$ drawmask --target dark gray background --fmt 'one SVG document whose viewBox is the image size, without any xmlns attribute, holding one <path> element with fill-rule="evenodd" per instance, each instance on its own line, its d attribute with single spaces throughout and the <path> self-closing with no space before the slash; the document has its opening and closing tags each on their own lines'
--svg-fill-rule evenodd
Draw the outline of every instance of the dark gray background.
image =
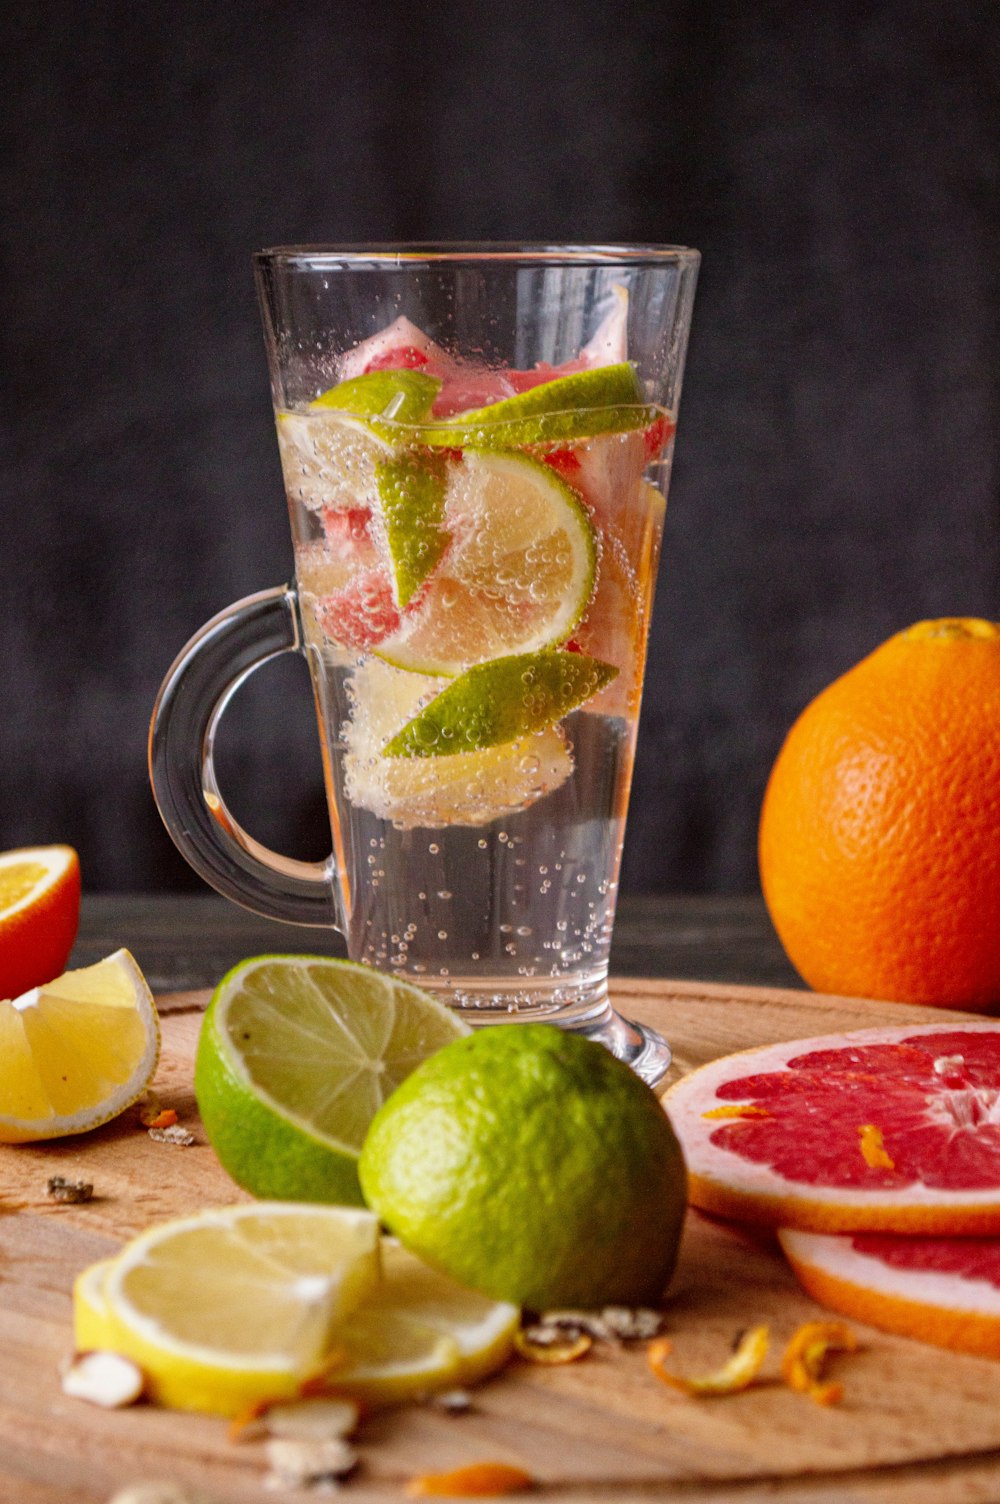
<svg viewBox="0 0 1000 1504">
<path fill-rule="evenodd" d="M 768 769 L 795 714 L 820 687 L 895 630 L 927 614 L 1000 614 L 998 122 L 1000 118 L 1000 22 L 995 4 L 846 3 L 714 4 L 699 0 L 460 3 L 90 3 L 13 7 L 0 42 L 0 164 L 4 193 L 0 326 L 2 653 L 0 847 L 62 839 L 78 846 L 89 890 L 197 886 L 161 828 L 145 782 L 145 732 L 157 685 L 183 640 L 222 604 L 287 577 L 290 555 L 249 256 L 268 243 L 408 239 L 650 240 L 696 245 L 704 255 L 681 419 L 627 848 L 625 883 L 634 890 L 749 891 L 756 886 L 756 818 Z M 232 709 L 222 770 L 235 808 L 261 838 L 305 857 L 328 849 L 305 672 L 292 663 L 264 671 Z"/>
</svg>

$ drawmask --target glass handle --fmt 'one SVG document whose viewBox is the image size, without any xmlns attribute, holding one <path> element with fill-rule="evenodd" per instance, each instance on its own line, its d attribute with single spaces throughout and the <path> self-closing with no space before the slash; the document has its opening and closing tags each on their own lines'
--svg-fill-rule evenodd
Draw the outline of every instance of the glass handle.
<svg viewBox="0 0 1000 1504">
<path fill-rule="evenodd" d="M 336 907 L 333 856 L 318 864 L 283 857 L 254 840 L 230 814 L 217 784 L 213 752 L 218 725 L 232 695 L 251 672 L 282 652 L 303 651 L 297 600 L 293 587 L 281 586 L 240 600 L 213 617 L 183 648 L 163 681 L 153 713 L 149 738 L 149 766 L 154 798 L 169 833 L 188 863 L 220 894 L 265 917 L 301 924 L 340 927 Z"/>
</svg>

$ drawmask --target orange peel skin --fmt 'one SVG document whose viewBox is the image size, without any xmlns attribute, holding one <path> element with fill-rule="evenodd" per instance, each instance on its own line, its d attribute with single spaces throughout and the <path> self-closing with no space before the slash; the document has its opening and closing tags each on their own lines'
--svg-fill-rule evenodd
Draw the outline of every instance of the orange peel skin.
<svg viewBox="0 0 1000 1504">
<path fill-rule="evenodd" d="M 843 1385 L 836 1382 L 822 1382 L 821 1377 L 822 1368 L 828 1353 L 832 1351 L 852 1352 L 858 1350 L 858 1341 L 853 1331 L 844 1322 L 812 1321 L 799 1327 L 788 1342 L 782 1359 L 781 1372 L 783 1380 L 793 1391 L 806 1394 L 817 1404 L 828 1406 L 839 1403 L 844 1395 Z"/>
<path fill-rule="evenodd" d="M 443 1473 L 422 1475 L 410 1479 L 405 1486 L 405 1494 L 410 1498 L 431 1497 L 494 1497 L 529 1491 L 535 1487 L 535 1479 L 521 1468 L 503 1463 L 486 1461 L 462 1466 Z"/>
<path fill-rule="evenodd" d="M 716 1397 L 736 1393 L 748 1388 L 760 1374 L 769 1349 L 769 1328 L 763 1324 L 752 1327 L 743 1334 L 735 1350 L 725 1364 L 714 1372 L 700 1377 L 687 1377 L 672 1372 L 665 1367 L 665 1360 L 672 1350 L 672 1343 L 666 1337 L 653 1342 L 647 1350 L 647 1364 L 654 1375 L 662 1382 L 686 1395 L 700 1397 Z"/>
<path fill-rule="evenodd" d="M 513 1338 L 514 1349 L 520 1356 L 533 1363 L 544 1366 L 563 1365 L 577 1360 L 589 1352 L 593 1345 L 593 1339 L 589 1333 L 581 1332 L 572 1337 L 567 1335 L 556 1341 L 544 1343 L 533 1339 L 524 1329 L 516 1331 Z"/>
</svg>

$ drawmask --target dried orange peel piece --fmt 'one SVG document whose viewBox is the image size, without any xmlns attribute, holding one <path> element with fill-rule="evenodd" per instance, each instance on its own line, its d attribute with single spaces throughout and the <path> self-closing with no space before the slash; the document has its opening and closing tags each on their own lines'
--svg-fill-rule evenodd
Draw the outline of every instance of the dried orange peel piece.
<svg viewBox="0 0 1000 1504">
<path fill-rule="evenodd" d="M 647 1350 L 647 1362 L 654 1375 L 664 1383 L 689 1396 L 711 1397 L 732 1394 L 748 1388 L 761 1372 L 769 1348 L 769 1331 L 767 1325 L 758 1325 L 743 1333 L 735 1350 L 725 1364 L 715 1372 L 699 1377 L 687 1377 L 672 1372 L 663 1365 L 672 1348 L 672 1343 L 666 1337 L 653 1342 Z"/>
<path fill-rule="evenodd" d="M 541 1340 L 533 1336 L 529 1330 L 521 1329 L 514 1333 L 513 1345 L 517 1353 L 530 1362 L 541 1365 L 560 1365 L 572 1362 L 584 1356 L 593 1347 L 593 1337 L 587 1332 L 576 1333 L 560 1332 L 550 1340 Z"/>
<path fill-rule="evenodd" d="M 407 1497 L 492 1497 L 527 1491 L 535 1486 L 535 1479 L 523 1469 L 503 1463 L 486 1461 L 462 1466 L 448 1472 L 418 1476 L 409 1480 L 404 1488 Z"/>
<path fill-rule="evenodd" d="M 843 1396 L 843 1385 L 836 1382 L 822 1382 L 821 1374 L 827 1353 L 833 1351 L 857 1351 L 858 1342 L 854 1332 L 843 1322 L 816 1321 L 802 1324 L 791 1337 L 783 1355 L 781 1369 L 782 1379 L 794 1391 L 807 1394 L 818 1404 L 827 1406 L 839 1403 Z"/>
</svg>

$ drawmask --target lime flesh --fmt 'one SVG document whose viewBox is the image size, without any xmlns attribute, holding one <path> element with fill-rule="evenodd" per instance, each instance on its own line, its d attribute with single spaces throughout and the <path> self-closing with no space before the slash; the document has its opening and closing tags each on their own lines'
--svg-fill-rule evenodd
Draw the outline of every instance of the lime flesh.
<svg viewBox="0 0 1000 1504">
<path fill-rule="evenodd" d="M 263 956 L 243 962 L 220 982 L 203 1022 L 196 1059 L 195 1088 L 205 1130 L 223 1166 L 237 1183 L 256 1196 L 276 1199 L 363 1204 L 355 1168 L 363 1139 L 374 1112 L 401 1081 L 438 1047 L 465 1033 L 467 1027 L 449 1010 L 415 986 L 362 965 L 325 957 Z"/>
</svg>

